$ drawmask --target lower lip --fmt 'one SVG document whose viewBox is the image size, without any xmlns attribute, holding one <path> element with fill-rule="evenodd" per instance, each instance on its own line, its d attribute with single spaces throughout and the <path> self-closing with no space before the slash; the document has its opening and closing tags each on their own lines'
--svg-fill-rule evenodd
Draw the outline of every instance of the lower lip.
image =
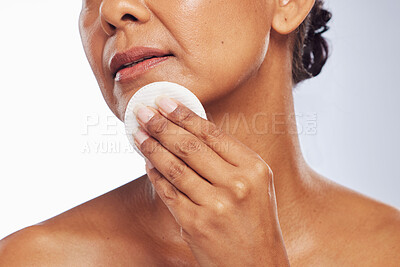
<svg viewBox="0 0 400 267">
<path fill-rule="evenodd" d="M 170 56 L 167 56 L 163 57 L 159 57 L 148 59 L 137 64 L 131 67 L 122 69 L 116 73 L 115 80 L 117 82 L 121 82 L 121 83 L 136 79 L 137 78 L 144 73 L 149 70 L 155 67 L 160 63 L 168 59 L 169 59 Z"/>
</svg>

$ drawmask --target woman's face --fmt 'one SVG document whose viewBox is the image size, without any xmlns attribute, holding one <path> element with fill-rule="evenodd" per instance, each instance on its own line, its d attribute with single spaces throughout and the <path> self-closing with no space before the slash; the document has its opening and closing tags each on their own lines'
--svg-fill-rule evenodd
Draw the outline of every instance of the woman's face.
<svg viewBox="0 0 400 267">
<path fill-rule="evenodd" d="M 205 104 L 227 95 L 244 83 L 254 75 L 264 60 L 268 46 L 271 21 L 275 2 L 270 0 L 114 0 L 83 0 L 79 23 L 79 27 L 83 44 L 87 57 L 107 103 L 116 116 L 122 121 L 126 105 L 132 95 L 141 87 L 152 82 L 165 80 L 178 83 L 190 89 Z M 142 46 L 162 49 L 173 55 L 153 68 L 130 80 L 118 81 L 109 67 L 111 59 L 117 52 L 124 52 L 135 46 Z"/>
</svg>

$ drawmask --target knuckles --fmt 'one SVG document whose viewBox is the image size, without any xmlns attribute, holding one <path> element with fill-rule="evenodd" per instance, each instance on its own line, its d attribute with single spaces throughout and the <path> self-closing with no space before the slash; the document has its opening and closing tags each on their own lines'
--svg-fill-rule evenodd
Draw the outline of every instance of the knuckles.
<svg viewBox="0 0 400 267">
<path fill-rule="evenodd" d="M 205 121 L 201 123 L 200 131 L 199 136 L 200 134 L 200 138 L 208 143 L 221 139 L 223 136 L 223 130 L 215 125 L 214 123 L 211 123 L 207 121 Z"/>
<path fill-rule="evenodd" d="M 149 132 L 153 134 L 158 135 L 165 133 L 167 129 L 168 124 L 168 120 L 162 116 L 157 114 L 147 123 L 146 127 L 149 131 Z"/>
<path fill-rule="evenodd" d="M 152 180 L 153 183 L 156 190 L 162 199 L 167 202 L 171 205 L 176 204 L 176 202 L 179 196 L 177 190 L 177 189 L 168 182 L 166 182 L 166 179 L 164 175 L 157 171 L 158 172 L 153 172 L 149 175 L 149 179 Z"/>
<path fill-rule="evenodd" d="M 170 202 L 177 200 L 178 194 L 175 187 L 173 186 L 168 186 L 164 188 L 162 192 L 164 200 Z"/>
<path fill-rule="evenodd" d="M 178 107 L 171 113 L 169 115 L 172 120 L 182 126 L 185 125 L 190 125 L 191 122 L 192 124 L 194 120 L 192 119 L 197 115 L 192 111 L 187 108 L 180 105 L 178 105 Z"/>
<path fill-rule="evenodd" d="M 168 164 L 167 162 L 166 174 L 171 182 L 174 184 L 177 184 L 186 171 L 187 167 L 187 165 L 183 163 L 169 162 Z"/>
<path fill-rule="evenodd" d="M 231 204 L 229 201 L 217 200 L 213 203 L 213 214 L 217 214 L 216 215 L 221 217 L 226 215 L 233 210 L 231 208 Z M 212 218 L 211 219 L 212 221 Z"/>
<path fill-rule="evenodd" d="M 273 173 L 271 169 L 267 163 L 263 160 L 261 158 L 257 158 L 251 165 L 249 170 L 251 175 L 256 179 L 263 182 L 272 178 L 273 177 Z"/>
<path fill-rule="evenodd" d="M 218 127 L 213 123 L 207 120 L 201 119 L 201 122 L 199 136 L 201 140 L 210 142 L 215 141 L 220 139 L 225 135 L 222 129 Z M 178 105 L 178 107 L 169 115 L 172 120 L 184 128 L 195 123 L 197 115 L 189 109 L 185 107 Z"/>
<path fill-rule="evenodd" d="M 179 157 L 187 157 L 200 150 L 201 148 L 201 143 L 196 140 L 197 139 L 191 138 L 185 138 L 183 141 L 179 142 L 176 143 L 175 146 L 176 151 Z"/>
<path fill-rule="evenodd" d="M 242 201 L 248 198 L 251 192 L 251 186 L 248 182 L 240 181 L 242 180 L 237 180 L 233 183 L 232 188 L 232 192 L 236 201 Z"/>
<path fill-rule="evenodd" d="M 150 139 L 152 138 L 149 138 L 143 142 L 140 146 L 140 150 L 142 151 L 144 155 L 148 155 L 148 156 L 154 153 L 158 149 L 159 145 L 157 142 L 152 142 L 154 141 Z"/>
<path fill-rule="evenodd" d="M 230 183 L 229 190 L 233 199 L 234 203 L 240 203 L 250 198 L 251 194 L 261 188 L 270 187 L 271 183 L 273 180 L 273 174 L 271 169 L 267 163 L 260 158 L 257 157 L 256 159 L 252 160 L 250 164 L 244 170 L 240 170 L 239 172 L 235 174 Z"/>
</svg>

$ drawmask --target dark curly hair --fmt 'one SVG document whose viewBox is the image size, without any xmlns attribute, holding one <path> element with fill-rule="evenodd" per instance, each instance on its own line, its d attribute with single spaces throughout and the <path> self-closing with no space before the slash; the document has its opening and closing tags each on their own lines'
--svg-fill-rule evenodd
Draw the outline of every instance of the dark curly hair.
<svg viewBox="0 0 400 267">
<path fill-rule="evenodd" d="M 328 43 L 322 35 L 325 32 L 330 28 L 326 25 L 332 16 L 331 12 L 327 10 L 323 7 L 324 3 L 324 0 L 316 0 L 312 9 L 305 19 L 295 31 L 295 38 L 293 50 L 292 75 L 293 84 L 295 85 L 306 79 L 317 76 L 326 62 L 329 55 L 329 50 Z"/>
</svg>

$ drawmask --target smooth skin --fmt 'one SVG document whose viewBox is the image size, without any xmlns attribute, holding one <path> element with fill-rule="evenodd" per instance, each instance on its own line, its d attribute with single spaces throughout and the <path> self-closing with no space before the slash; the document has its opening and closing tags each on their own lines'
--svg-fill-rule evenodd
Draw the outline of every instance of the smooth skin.
<svg viewBox="0 0 400 267">
<path fill-rule="evenodd" d="M 158 109 L 150 109 L 155 113 L 148 122 L 140 122 L 144 131 L 136 137 L 138 145 L 149 161 L 146 165 L 147 174 L 107 193 L 47 220 L 11 234 L 0 242 L 0 266 L 257 266 L 361 266 L 400 266 L 400 210 L 334 183 L 311 169 L 302 156 L 298 138 L 292 96 L 291 66 L 294 31 L 311 10 L 314 0 L 215 0 L 84 0 L 79 21 L 79 27 L 85 52 L 107 104 L 117 117 L 122 120 L 126 105 L 132 95 L 141 87 L 151 82 L 165 80 L 181 84 L 194 92 L 204 105 L 209 121 L 202 120 L 176 101 L 178 107 L 172 112 L 163 111 L 161 98 Z M 114 53 L 124 51 L 134 46 L 149 46 L 167 50 L 174 56 L 130 83 L 115 82 L 107 64 Z M 146 120 L 145 108 L 137 108 L 137 116 Z"/>
</svg>

